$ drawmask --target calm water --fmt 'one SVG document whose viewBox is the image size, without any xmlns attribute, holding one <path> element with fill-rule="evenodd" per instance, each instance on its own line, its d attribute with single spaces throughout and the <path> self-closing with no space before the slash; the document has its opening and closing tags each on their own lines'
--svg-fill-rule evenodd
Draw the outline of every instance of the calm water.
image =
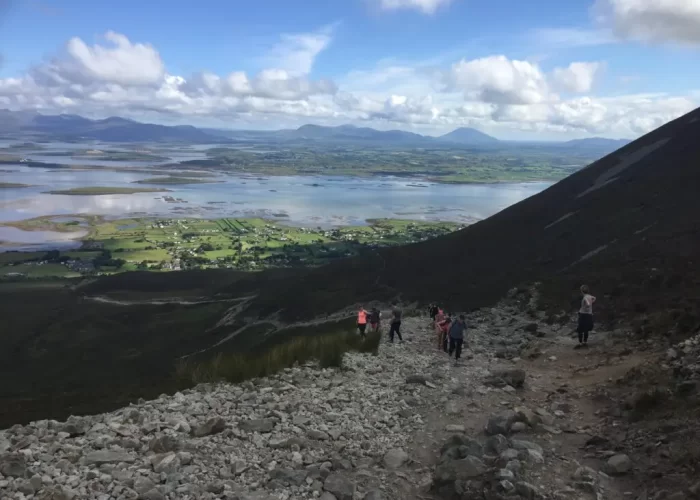
<svg viewBox="0 0 700 500">
<path fill-rule="evenodd" d="M 15 165 L 1 165 L 0 169 L 10 171 L 0 174 L 3 182 L 30 184 L 30 188 L 0 189 L 0 222 L 18 220 L 47 215 L 96 214 L 111 216 L 228 217 L 263 216 L 296 225 L 327 226 L 365 223 L 369 218 L 395 218 L 468 222 L 487 217 L 550 186 L 548 182 L 486 185 L 449 185 L 432 183 L 421 180 L 386 177 L 367 179 L 339 177 L 289 176 L 272 177 L 223 175 L 215 179 L 220 183 L 161 186 L 172 191 L 167 193 L 142 193 L 130 195 L 72 196 L 42 194 L 46 191 L 89 186 L 151 187 L 132 183 L 152 176 L 147 174 L 124 171 L 75 171 L 47 170 Z M 31 237 L 0 230 L 0 240 L 28 243 L 43 241 L 59 241 L 56 235 L 43 234 L 43 239 L 35 232 Z M 140 166 L 133 162 L 105 162 L 112 166 Z M 53 161 L 71 162 L 70 158 L 53 157 Z"/>
</svg>

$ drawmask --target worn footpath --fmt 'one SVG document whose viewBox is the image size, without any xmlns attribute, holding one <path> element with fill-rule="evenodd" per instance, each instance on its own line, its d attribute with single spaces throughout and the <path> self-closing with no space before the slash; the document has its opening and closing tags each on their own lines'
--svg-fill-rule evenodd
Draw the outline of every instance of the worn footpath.
<svg viewBox="0 0 700 500">
<path fill-rule="evenodd" d="M 534 323 L 513 306 L 505 305 L 471 314 L 464 359 L 457 365 L 438 349 L 427 318 L 407 318 L 403 325 L 405 343 L 382 343 L 378 355 L 346 353 L 342 369 L 319 369 L 311 365 L 291 368 L 274 376 L 237 385 L 206 385 L 102 415 L 70 418 L 67 422 L 41 421 L 0 431 L 0 498 L 56 500 L 85 499 L 200 499 L 277 500 L 284 499 L 361 500 L 437 498 L 474 499 L 636 499 L 634 484 L 624 479 L 633 465 L 627 455 L 611 450 L 587 451 L 602 421 L 588 390 L 597 380 L 573 376 L 577 367 L 593 362 L 599 349 L 594 342 L 589 352 L 574 351 L 571 339 L 555 327 Z M 622 361 L 605 370 L 625 370 Z"/>
</svg>

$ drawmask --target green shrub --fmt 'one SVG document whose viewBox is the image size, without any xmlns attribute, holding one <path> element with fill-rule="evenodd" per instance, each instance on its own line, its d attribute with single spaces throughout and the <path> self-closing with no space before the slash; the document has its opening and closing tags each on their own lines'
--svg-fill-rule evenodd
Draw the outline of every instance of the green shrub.
<svg viewBox="0 0 700 500">
<path fill-rule="evenodd" d="M 238 383 L 249 379 L 271 375 L 285 368 L 315 360 L 322 367 L 342 367 L 343 357 L 346 352 L 353 351 L 377 354 L 382 334 L 368 334 L 366 339 L 362 339 L 357 333 L 344 332 L 340 333 L 313 336 L 300 336 L 283 343 L 276 344 L 262 353 L 219 353 L 207 361 L 187 360 L 176 363 L 175 376 L 179 386 L 184 387 L 201 383 L 211 383 L 224 381 Z"/>
</svg>

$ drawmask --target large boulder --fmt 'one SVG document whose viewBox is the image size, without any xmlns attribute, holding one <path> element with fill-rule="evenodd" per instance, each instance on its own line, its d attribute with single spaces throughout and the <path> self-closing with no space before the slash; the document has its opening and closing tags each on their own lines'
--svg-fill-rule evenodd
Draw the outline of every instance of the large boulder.
<svg viewBox="0 0 700 500">
<path fill-rule="evenodd" d="M 465 458 L 457 460 L 446 460 L 440 463 L 436 468 L 433 478 L 436 485 L 458 481 L 470 480 L 484 475 L 487 470 L 486 466 L 482 460 L 477 457 L 469 456 Z"/>
<path fill-rule="evenodd" d="M 613 456 L 608 459 L 606 466 L 607 472 L 612 475 L 621 475 L 625 474 L 631 470 L 633 465 L 631 459 L 625 454 L 619 454 Z"/>
<path fill-rule="evenodd" d="M 508 410 L 491 417 L 488 422 L 485 431 L 488 436 L 500 435 L 507 435 L 513 422 L 515 421 L 516 417 L 515 412 Z"/>
<path fill-rule="evenodd" d="M 333 473 L 328 476 L 325 481 L 323 486 L 324 490 L 331 493 L 339 500 L 353 500 L 356 487 L 354 482 L 343 474 L 337 473 Z"/>
<path fill-rule="evenodd" d="M 226 428 L 226 422 L 220 417 L 215 417 L 208 420 L 204 423 L 197 426 L 192 430 L 193 437 L 203 437 L 223 432 Z"/>
<path fill-rule="evenodd" d="M 503 368 L 501 369 L 495 369 L 490 372 L 485 382 L 486 384 L 498 387 L 502 387 L 506 385 L 509 385 L 515 388 L 519 388 L 523 387 L 525 381 L 526 375 L 525 371 L 521 369 L 509 368 Z"/>
<path fill-rule="evenodd" d="M 387 469 L 397 469 L 404 465 L 408 461 L 409 457 L 405 451 L 401 449 L 393 449 L 388 451 L 385 455 L 383 460 L 384 464 Z"/>
<path fill-rule="evenodd" d="M 24 456 L 20 454 L 9 453 L 0 455 L 0 475 L 7 477 L 25 477 L 27 471 L 26 466 L 26 460 Z"/>
<path fill-rule="evenodd" d="M 275 425 L 275 421 L 271 419 L 255 419 L 253 420 L 245 420 L 238 423 L 238 427 L 242 430 L 251 432 L 268 433 L 273 430 Z"/>
</svg>

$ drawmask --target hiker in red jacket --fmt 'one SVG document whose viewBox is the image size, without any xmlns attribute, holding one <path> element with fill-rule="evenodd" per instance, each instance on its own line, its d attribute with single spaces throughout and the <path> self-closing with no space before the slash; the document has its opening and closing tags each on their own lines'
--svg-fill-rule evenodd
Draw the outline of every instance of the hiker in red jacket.
<svg viewBox="0 0 700 500">
<path fill-rule="evenodd" d="M 357 322 L 357 326 L 360 334 L 363 338 L 366 336 L 366 331 L 367 321 L 369 314 L 365 309 L 361 306 L 358 312 Z"/>
<path fill-rule="evenodd" d="M 444 319 L 438 323 L 438 329 L 439 333 L 438 342 L 438 349 L 442 349 L 444 352 L 448 352 L 447 342 L 448 336 L 448 332 L 452 323 L 452 319 L 450 313 L 447 313 Z"/>
</svg>

